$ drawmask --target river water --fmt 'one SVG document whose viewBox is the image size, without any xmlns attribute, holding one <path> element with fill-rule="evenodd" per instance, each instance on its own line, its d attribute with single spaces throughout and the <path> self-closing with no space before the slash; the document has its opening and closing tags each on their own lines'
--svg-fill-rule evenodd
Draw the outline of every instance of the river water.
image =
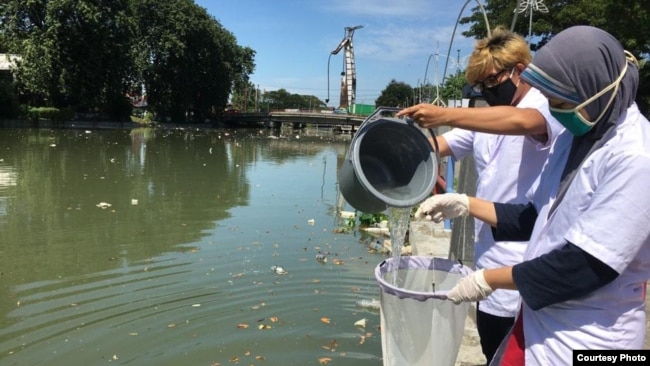
<svg viewBox="0 0 650 366">
<path fill-rule="evenodd" d="M 338 233 L 345 224 L 339 217 L 339 210 L 350 210 L 341 199 L 336 182 L 337 169 L 346 152 L 351 137 L 324 130 L 278 131 L 263 129 L 200 130 L 194 129 L 79 130 L 67 129 L 0 129 L 0 365 L 299 365 L 381 365 L 381 344 L 378 312 L 357 306 L 357 301 L 378 298 L 379 290 L 372 272 L 385 255 L 367 250 L 371 240 L 357 231 Z M 326 264 L 315 260 L 318 252 L 327 254 Z M 288 273 L 276 274 L 270 267 L 279 265 Z M 368 319 L 365 329 L 354 325 L 362 318 Z"/>
</svg>

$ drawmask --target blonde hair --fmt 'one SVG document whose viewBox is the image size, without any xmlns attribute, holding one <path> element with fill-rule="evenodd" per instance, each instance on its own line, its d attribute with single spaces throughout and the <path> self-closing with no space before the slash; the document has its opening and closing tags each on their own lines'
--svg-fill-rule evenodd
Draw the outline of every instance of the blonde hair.
<svg viewBox="0 0 650 366">
<path fill-rule="evenodd" d="M 498 71 L 514 67 L 516 64 L 521 63 L 526 66 L 531 62 L 532 56 L 528 45 L 522 36 L 509 30 L 503 26 L 497 26 L 492 32 L 490 36 L 477 41 L 473 51 L 469 58 L 467 67 L 465 71 L 465 78 L 470 85 L 475 84 L 494 67 Z"/>
</svg>

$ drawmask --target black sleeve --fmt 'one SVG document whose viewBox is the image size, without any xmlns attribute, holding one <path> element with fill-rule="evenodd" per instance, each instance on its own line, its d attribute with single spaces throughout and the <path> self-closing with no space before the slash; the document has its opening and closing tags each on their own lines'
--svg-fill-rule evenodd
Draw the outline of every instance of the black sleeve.
<svg viewBox="0 0 650 366">
<path fill-rule="evenodd" d="M 492 228 L 492 234 L 495 241 L 525 241 L 529 240 L 537 217 L 537 213 L 536 209 L 532 203 L 524 204 L 514 204 L 498 203 L 494 203 L 497 220 L 497 226 Z"/>
<path fill-rule="evenodd" d="M 573 244 L 568 242 L 563 248 L 552 251 L 534 259 L 515 265 L 512 270 L 513 279 L 525 303 L 534 310 L 538 310 L 547 306 L 565 301 L 582 297 L 613 281 L 619 275 L 616 271 L 604 263 Z"/>
</svg>

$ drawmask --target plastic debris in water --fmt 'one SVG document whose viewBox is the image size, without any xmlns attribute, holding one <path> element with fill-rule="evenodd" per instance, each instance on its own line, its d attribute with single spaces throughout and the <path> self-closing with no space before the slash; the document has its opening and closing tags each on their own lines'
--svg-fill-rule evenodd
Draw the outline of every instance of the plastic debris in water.
<svg viewBox="0 0 650 366">
<path fill-rule="evenodd" d="M 369 300 L 367 299 L 361 299 L 356 302 L 356 305 L 362 308 L 372 309 L 375 310 L 379 310 L 380 308 L 380 303 L 378 300 L 374 299 Z"/>
<path fill-rule="evenodd" d="M 275 265 L 271 267 L 272 271 L 273 271 L 277 274 L 284 275 L 288 273 L 284 268 L 280 266 L 275 266 Z"/>
<path fill-rule="evenodd" d="M 358 327 L 365 328 L 366 326 L 367 319 L 365 318 L 359 320 L 354 323 L 354 326 Z"/>
<path fill-rule="evenodd" d="M 319 262 L 323 263 L 327 263 L 327 258 L 326 254 L 323 254 L 323 253 L 319 251 L 316 256 L 316 260 Z"/>
<path fill-rule="evenodd" d="M 102 202 L 101 202 L 96 205 L 96 206 L 100 208 L 105 209 L 112 206 L 110 203 Z"/>
<path fill-rule="evenodd" d="M 376 242 L 370 244 L 370 249 L 380 253 L 384 253 L 388 251 L 384 246 L 379 240 L 374 241 Z"/>
</svg>

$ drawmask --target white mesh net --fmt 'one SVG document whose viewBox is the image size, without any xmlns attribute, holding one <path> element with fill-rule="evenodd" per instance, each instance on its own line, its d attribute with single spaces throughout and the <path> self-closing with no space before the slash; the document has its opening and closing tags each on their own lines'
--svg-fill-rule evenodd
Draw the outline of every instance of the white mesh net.
<svg viewBox="0 0 650 366">
<path fill-rule="evenodd" d="M 376 275 L 382 289 L 380 296 L 380 307 L 383 366 L 454 366 L 464 332 L 465 320 L 468 314 L 469 302 L 456 305 L 452 301 L 444 300 L 445 292 L 451 289 L 461 278 L 469 273 L 469 269 L 452 261 L 440 258 L 418 257 L 401 257 L 397 272 L 397 282 L 393 284 L 395 272 L 392 268 L 392 258 L 377 266 Z"/>
</svg>

